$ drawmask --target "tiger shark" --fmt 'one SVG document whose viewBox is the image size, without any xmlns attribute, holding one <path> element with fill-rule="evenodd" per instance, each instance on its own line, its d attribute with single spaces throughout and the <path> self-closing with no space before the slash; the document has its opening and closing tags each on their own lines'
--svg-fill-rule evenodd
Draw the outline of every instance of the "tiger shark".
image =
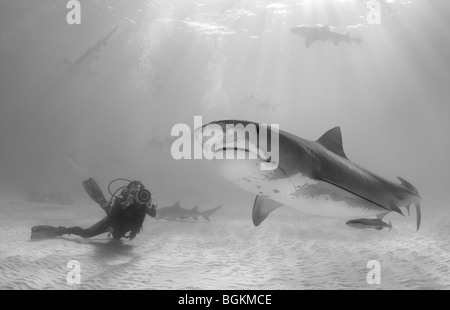
<svg viewBox="0 0 450 310">
<path fill-rule="evenodd" d="M 178 200 L 174 205 L 166 207 L 158 208 L 156 212 L 156 216 L 155 219 L 179 220 L 181 220 L 192 218 L 197 220 L 199 216 L 203 217 L 205 220 L 210 221 L 210 216 L 222 207 L 222 205 L 212 209 L 203 212 L 199 212 L 198 205 L 191 209 L 182 208 Z"/>
<path fill-rule="evenodd" d="M 421 221 L 420 202 L 421 198 L 416 188 L 403 178 L 398 177 L 399 183 L 393 182 L 375 174 L 351 161 L 344 152 L 340 127 L 336 127 L 328 131 L 315 141 L 303 139 L 290 133 L 250 121 L 223 120 L 209 123 L 196 129 L 194 133 L 196 141 L 203 145 L 203 152 L 211 152 L 215 155 L 231 151 L 245 156 L 252 153 L 254 159 L 228 159 L 222 156 L 217 156 L 212 160 L 221 175 L 243 189 L 256 194 L 253 209 L 252 218 L 255 226 L 261 224 L 271 212 L 284 205 L 312 214 L 345 218 L 355 218 L 368 217 L 393 212 L 403 215 L 401 207 L 405 207 L 408 211 L 412 204 L 416 209 L 418 231 Z M 269 161 L 264 147 L 259 138 L 251 139 L 259 136 L 263 126 L 271 134 L 266 137 L 270 140 L 276 130 L 278 134 L 278 164 L 274 170 L 261 170 L 261 163 Z M 259 141 L 256 146 L 251 144 L 255 141 Z M 230 130 L 231 125 L 235 130 Z"/>
</svg>

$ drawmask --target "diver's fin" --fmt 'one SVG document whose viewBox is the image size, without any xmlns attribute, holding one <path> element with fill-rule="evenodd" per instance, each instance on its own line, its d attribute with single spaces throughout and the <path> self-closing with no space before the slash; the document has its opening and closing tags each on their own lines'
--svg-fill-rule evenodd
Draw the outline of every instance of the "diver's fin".
<svg viewBox="0 0 450 310">
<path fill-rule="evenodd" d="M 204 219 L 209 221 L 210 219 L 209 217 L 223 206 L 221 205 L 217 207 L 206 211 L 200 214 Z"/>
<path fill-rule="evenodd" d="M 104 195 L 100 187 L 97 183 L 93 178 L 89 178 L 88 180 L 83 181 L 83 185 L 88 195 L 95 201 L 104 209 L 109 205 L 109 204 Z"/>
<path fill-rule="evenodd" d="M 279 207 L 284 205 L 280 203 L 272 200 L 268 198 L 265 198 L 259 195 L 257 195 L 255 199 L 253 208 L 252 217 L 253 222 L 255 226 L 257 226 L 263 222 L 268 215 Z"/>
<path fill-rule="evenodd" d="M 390 212 L 384 212 L 382 213 L 381 213 L 377 215 L 376 214 L 377 219 L 381 220 Z"/>
<path fill-rule="evenodd" d="M 63 235 L 63 231 L 64 227 L 56 227 L 44 225 L 38 225 L 40 226 L 35 226 L 31 228 L 31 234 L 30 239 L 33 240 L 52 239 Z"/>
<path fill-rule="evenodd" d="M 326 148 L 330 151 L 344 158 L 348 159 L 345 154 L 343 148 L 342 136 L 341 132 L 340 127 L 334 127 L 322 135 L 317 141 L 320 144 Z"/>
</svg>

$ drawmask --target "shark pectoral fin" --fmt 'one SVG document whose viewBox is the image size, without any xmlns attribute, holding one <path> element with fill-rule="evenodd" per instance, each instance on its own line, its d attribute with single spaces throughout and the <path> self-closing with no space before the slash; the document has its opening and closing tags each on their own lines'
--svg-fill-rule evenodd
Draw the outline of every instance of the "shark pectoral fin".
<svg viewBox="0 0 450 310">
<path fill-rule="evenodd" d="M 377 219 L 381 220 L 390 212 L 384 212 L 382 213 L 381 213 L 377 215 L 376 214 Z"/>
<path fill-rule="evenodd" d="M 257 195 L 255 199 L 253 208 L 252 217 L 253 222 L 255 226 L 257 226 L 262 223 L 269 214 L 279 207 L 284 205 L 280 203 L 272 200 L 268 198 L 265 198 L 259 195 Z"/>
</svg>

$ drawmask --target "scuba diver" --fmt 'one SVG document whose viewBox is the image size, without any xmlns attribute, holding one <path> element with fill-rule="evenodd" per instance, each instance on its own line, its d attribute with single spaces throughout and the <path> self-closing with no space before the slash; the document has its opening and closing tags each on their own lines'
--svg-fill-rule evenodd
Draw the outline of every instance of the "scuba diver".
<svg viewBox="0 0 450 310">
<path fill-rule="evenodd" d="M 90 238 L 105 233 L 117 240 L 123 238 L 134 239 L 142 229 L 146 214 L 155 218 L 157 205 L 152 204 L 152 196 L 149 190 L 139 181 L 132 181 L 124 179 L 117 179 L 110 182 L 108 190 L 112 196 L 109 202 L 106 200 L 98 184 L 91 177 L 89 179 L 83 182 L 83 186 L 90 197 L 99 204 L 106 214 L 106 217 L 88 228 L 74 227 L 65 227 L 61 226 L 57 227 L 42 225 L 33 227 L 31 231 L 31 240 L 44 239 L 52 238 L 69 234 L 80 236 L 84 238 Z M 111 184 L 118 180 L 124 180 L 130 183 L 119 188 L 112 194 L 110 188 Z M 120 190 L 122 190 L 120 195 L 116 197 L 116 193 Z"/>
</svg>

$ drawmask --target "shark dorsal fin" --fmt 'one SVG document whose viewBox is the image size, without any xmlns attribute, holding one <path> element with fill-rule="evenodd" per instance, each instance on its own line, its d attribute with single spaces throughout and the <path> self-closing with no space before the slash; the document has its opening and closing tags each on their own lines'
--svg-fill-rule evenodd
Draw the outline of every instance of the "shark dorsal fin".
<svg viewBox="0 0 450 310">
<path fill-rule="evenodd" d="M 197 212 L 198 212 L 198 205 L 196 206 L 192 209 L 192 211 Z"/>
<path fill-rule="evenodd" d="M 181 208 L 180 203 L 180 201 L 178 201 L 172 206 L 176 208 Z"/>
<path fill-rule="evenodd" d="M 332 152 L 344 158 L 348 159 L 345 154 L 343 149 L 342 138 L 340 127 L 334 127 L 321 136 L 317 141 L 319 143 L 326 148 Z"/>
</svg>

